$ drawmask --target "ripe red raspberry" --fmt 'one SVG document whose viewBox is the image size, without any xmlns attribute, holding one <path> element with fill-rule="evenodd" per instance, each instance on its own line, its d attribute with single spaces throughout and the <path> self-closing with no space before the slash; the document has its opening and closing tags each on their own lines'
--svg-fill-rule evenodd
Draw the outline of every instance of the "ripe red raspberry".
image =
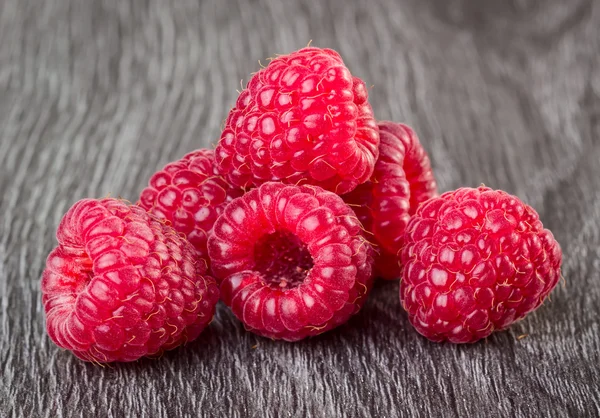
<svg viewBox="0 0 600 418">
<path fill-rule="evenodd" d="M 380 134 L 379 157 L 371 179 L 342 197 L 352 207 L 366 230 L 372 233 L 372 239 L 377 246 L 377 255 L 375 259 L 375 267 L 376 275 L 385 279 L 396 279 L 401 275 L 400 252 L 403 246 L 403 234 L 411 215 L 415 212 L 420 203 L 437 195 L 437 186 L 428 156 L 414 131 L 406 125 L 387 121 L 379 122 Z"/>
<path fill-rule="evenodd" d="M 237 99 L 236 105 L 230 112 L 216 150 L 216 161 L 220 170 L 226 174 L 231 183 L 243 187 L 262 184 L 267 181 L 280 181 L 290 184 L 314 184 L 339 194 L 350 191 L 370 177 L 378 155 L 379 134 L 370 104 L 365 83 L 360 79 L 351 75 L 338 53 L 332 50 L 308 47 L 287 55 L 279 56 L 271 61 L 268 66 L 255 73 Z"/>
<path fill-rule="evenodd" d="M 538 307 L 559 281 L 562 253 L 559 245 L 549 230 L 544 229 L 537 212 L 514 196 L 482 186 L 476 189 L 464 188 L 448 192 L 421 205 L 407 227 L 405 233 L 405 246 L 402 252 L 403 272 L 400 290 L 400 298 L 411 322 L 420 333 L 434 341 L 448 340 L 455 343 L 473 342 L 490 335 L 493 331 L 504 329 Z"/>
<path fill-rule="evenodd" d="M 139 203 L 142 207 L 160 219 L 166 219 L 171 223 L 174 229 L 186 235 L 187 239 L 197 249 L 198 257 L 209 265 L 208 253 L 206 248 L 208 236 L 217 218 L 222 212 L 227 203 L 242 194 L 242 190 L 234 186 L 229 185 L 218 173 L 214 165 L 214 151 L 205 149 L 200 149 L 185 155 L 182 159 L 170 163 L 152 176 L 147 187 L 141 193 Z"/>
<path fill-rule="evenodd" d="M 371 248 L 361 234 L 361 226 L 352 211 L 339 196 L 315 186 L 290 186 L 279 183 L 268 182 L 230 203 L 217 221 L 209 240 L 209 250 L 215 274 L 222 280 L 221 287 L 222 299 L 250 331 L 268 337 L 293 341 L 325 332 L 345 322 L 361 308 L 372 285 L 371 264 Z"/>
<path fill-rule="evenodd" d="M 121 201 L 113 199 L 92 200 L 86 199 L 78 202 L 65 214 L 57 230 L 58 245 L 48 257 L 41 284 L 48 334 L 57 345 L 70 350 L 84 360 L 100 363 L 119 361 L 132 361 L 147 355 L 156 355 L 196 338 L 212 319 L 219 294 L 214 279 L 205 275 L 204 263 L 195 262 L 194 248 L 173 230 L 138 206 L 129 206 Z"/>
</svg>

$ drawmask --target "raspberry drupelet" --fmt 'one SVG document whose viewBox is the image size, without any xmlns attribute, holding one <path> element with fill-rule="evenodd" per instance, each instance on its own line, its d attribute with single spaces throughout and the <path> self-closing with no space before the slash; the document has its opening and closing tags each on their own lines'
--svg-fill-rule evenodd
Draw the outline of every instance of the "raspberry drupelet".
<svg viewBox="0 0 600 418">
<path fill-rule="evenodd" d="M 538 307 L 556 285 L 560 277 L 562 254 L 560 247 L 550 231 L 544 228 L 536 211 L 514 196 L 482 186 L 476 189 L 464 188 L 445 193 L 420 206 L 405 231 L 405 246 L 402 252 L 403 272 L 400 290 L 400 299 L 410 321 L 419 333 L 434 341 L 448 341 L 456 343 L 470 343 L 486 337 L 496 330 L 504 329 Z"/>
<path fill-rule="evenodd" d="M 379 121 L 380 135 L 379 156 L 374 172 L 370 180 L 360 185 L 353 191 L 343 196 L 344 200 L 353 208 L 362 224 L 371 234 L 369 239 L 376 245 L 375 270 L 377 276 L 386 279 L 397 279 L 401 274 L 400 254 L 403 244 L 403 235 L 410 218 L 420 204 L 430 198 L 437 195 L 437 186 L 429 158 L 414 131 L 406 125 L 387 121 Z"/>
<path fill-rule="evenodd" d="M 317 186 L 291 186 L 280 183 L 268 182 L 230 203 L 217 221 L 209 240 L 209 249 L 214 273 L 221 282 L 222 299 L 250 331 L 269 338 L 293 341 L 325 332 L 345 322 L 362 307 L 372 285 L 372 249 L 362 235 L 361 226 L 355 215 L 340 197 Z"/>
<path fill-rule="evenodd" d="M 234 108 L 230 111 L 215 154 L 217 165 L 232 184 L 246 188 L 270 181 L 279 181 L 291 184 L 313 184 L 339 194 L 348 192 L 367 180 L 371 175 L 378 156 L 379 134 L 364 82 L 351 74 L 338 53 L 330 49 L 308 47 L 287 55 L 281 55 L 271 61 L 268 66 L 255 73 L 239 96 Z"/>
<path fill-rule="evenodd" d="M 48 257 L 41 284 L 48 335 L 58 346 L 70 350 L 81 359 L 97 363 L 136 360 L 144 356 L 154 356 L 196 338 L 212 319 L 219 296 L 218 288 L 213 278 L 206 275 L 205 263 L 197 262 L 194 248 L 173 229 L 138 206 L 130 206 L 119 200 L 107 198 L 101 200 L 87 199 L 77 202 L 64 216 L 56 233 L 58 244 Z"/>
<path fill-rule="evenodd" d="M 244 193 L 240 188 L 230 185 L 219 175 L 214 164 L 214 151 L 206 149 L 200 149 L 189 153 L 179 160 L 168 164 L 152 176 L 147 187 L 141 192 L 139 204 L 158 218 L 168 220 L 175 230 L 184 234 L 198 252 L 198 258 L 209 264 L 208 253 L 206 248 L 208 236 L 217 218 L 222 212 L 227 203 Z"/>
</svg>

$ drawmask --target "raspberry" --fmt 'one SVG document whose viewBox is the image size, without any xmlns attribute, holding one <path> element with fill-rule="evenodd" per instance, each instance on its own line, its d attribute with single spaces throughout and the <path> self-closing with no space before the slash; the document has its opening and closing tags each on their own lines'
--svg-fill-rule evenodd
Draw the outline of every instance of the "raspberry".
<svg viewBox="0 0 600 418">
<path fill-rule="evenodd" d="M 183 233 L 198 252 L 198 257 L 209 265 L 208 255 L 206 247 L 208 236 L 217 218 L 222 212 L 227 203 L 242 194 L 242 190 L 229 184 L 219 175 L 214 166 L 214 151 L 205 149 L 199 149 L 188 154 L 178 161 L 170 163 L 152 176 L 147 187 L 141 192 L 139 204 L 144 208 L 160 219 L 167 219 L 177 231 Z"/>
<path fill-rule="evenodd" d="M 78 201 L 65 215 L 57 230 L 58 245 L 48 257 L 41 284 L 48 334 L 57 345 L 70 350 L 81 359 L 98 363 L 118 361 L 133 361 L 143 356 L 156 355 L 196 338 L 212 319 L 219 294 L 214 279 L 205 275 L 205 263 L 195 263 L 193 247 L 173 230 L 138 206 L 129 206 L 117 199 L 87 200 Z"/>
<path fill-rule="evenodd" d="M 399 257 L 403 244 L 403 235 L 411 215 L 415 212 L 419 204 L 437 194 L 437 187 L 429 159 L 417 136 L 411 128 L 404 124 L 383 121 L 379 123 L 380 134 L 379 157 L 371 179 L 343 197 L 348 204 L 352 206 L 365 229 L 373 235 L 374 242 L 378 247 L 378 253 L 375 259 L 375 269 L 377 276 L 387 279 L 399 278 L 401 272 Z"/>
<path fill-rule="evenodd" d="M 249 330 L 263 336 L 293 341 L 325 332 L 345 322 L 361 308 L 372 285 L 371 264 L 371 248 L 361 234 L 361 225 L 352 211 L 339 196 L 315 186 L 292 186 L 271 182 L 267 182 L 230 203 L 217 221 L 210 237 L 208 246 L 215 274 L 220 278 L 222 299 Z"/>
<path fill-rule="evenodd" d="M 482 186 L 476 189 L 464 188 L 445 193 L 420 206 L 405 231 L 405 246 L 402 252 L 403 272 L 400 290 L 400 298 L 411 322 L 419 333 L 434 341 L 448 341 L 456 343 L 474 342 L 489 335 L 495 330 L 502 330 L 537 308 L 556 285 L 560 277 L 562 254 L 560 247 L 549 230 L 544 229 L 537 212 L 514 196 Z"/>
<path fill-rule="evenodd" d="M 219 169 L 226 174 L 230 182 L 241 187 L 257 186 L 267 181 L 279 181 L 291 184 L 314 184 L 339 194 L 348 192 L 367 180 L 371 175 L 378 156 L 379 133 L 368 98 L 367 90 L 364 82 L 350 73 L 338 53 L 332 50 L 308 47 L 287 55 L 279 56 L 271 61 L 268 66 L 255 73 L 239 96 L 235 106 L 230 112 L 216 150 L 215 156 Z"/>
</svg>

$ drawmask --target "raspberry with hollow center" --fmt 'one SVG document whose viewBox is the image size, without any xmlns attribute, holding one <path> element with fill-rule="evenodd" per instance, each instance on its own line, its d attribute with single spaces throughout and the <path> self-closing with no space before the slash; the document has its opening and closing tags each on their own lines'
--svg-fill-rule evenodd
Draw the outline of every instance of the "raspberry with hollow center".
<svg viewBox="0 0 600 418">
<path fill-rule="evenodd" d="M 371 249 L 361 233 L 361 226 L 355 215 L 339 196 L 315 186 L 291 186 L 280 183 L 268 182 L 230 203 L 217 221 L 210 237 L 208 247 L 214 273 L 221 282 L 222 299 L 249 330 L 263 336 L 293 341 L 325 332 L 345 322 L 362 307 L 372 284 L 371 266 L 372 262 Z"/>
<path fill-rule="evenodd" d="M 307 273 L 311 270 L 314 265 L 310 254 L 306 247 L 298 237 L 289 232 L 278 232 L 271 234 L 266 234 L 257 241 L 254 247 L 255 270 L 261 272 L 266 284 L 274 288 L 284 289 L 296 287 L 303 282 Z"/>
<path fill-rule="evenodd" d="M 445 193 L 420 206 L 405 230 L 405 246 L 402 252 L 403 272 L 400 290 L 400 298 L 411 322 L 419 333 L 434 341 L 448 341 L 456 343 L 474 342 L 489 335 L 495 330 L 503 330 L 538 307 L 558 283 L 562 258 L 560 246 L 549 230 L 544 229 L 537 212 L 514 196 L 482 186 L 476 189 L 464 188 Z"/>
<path fill-rule="evenodd" d="M 235 106 L 230 112 L 216 150 L 215 158 L 220 171 L 226 174 L 231 183 L 244 188 L 261 184 L 267 181 L 279 181 L 291 184 L 314 184 L 339 194 L 348 192 L 367 180 L 371 175 L 378 156 L 379 132 L 368 97 L 365 83 L 357 77 L 353 77 L 336 51 L 309 47 L 286 55 L 279 56 L 271 61 L 268 66 L 255 73 L 239 96 Z"/>
<path fill-rule="evenodd" d="M 214 165 L 214 151 L 206 149 L 200 149 L 189 153 L 179 160 L 168 164 L 161 170 L 155 173 L 151 178 L 148 185 L 140 195 L 139 204 L 155 216 L 169 221 L 175 230 L 186 235 L 187 240 L 194 246 L 198 253 L 198 257 L 209 265 L 209 260 L 206 246 L 209 234 L 217 218 L 222 212 L 227 203 L 243 194 L 242 190 L 227 183 L 219 174 Z"/>
<path fill-rule="evenodd" d="M 205 264 L 196 261 L 193 247 L 174 230 L 138 206 L 129 206 L 117 199 L 87 199 L 77 202 L 64 216 L 56 233 L 58 245 L 48 257 L 41 284 L 48 335 L 58 346 L 70 350 L 81 359 L 97 363 L 120 361 L 133 361 L 145 356 L 157 355 L 196 338 L 212 319 L 219 296 L 218 288 L 213 278 L 205 275 Z"/>
<path fill-rule="evenodd" d="M 372 233 L 374 242 L 378 246 L 375 261 L 375 269 L 377 276 L 387 279 L 397 279 L 401 272 L 400 261 L 400 252 L 403 246 L 403 235 L 410 218 L 420 204 L 437 194 L 437 187 L 430 161 L 415 132 L 408 125 L 386 121 L 379 121 L 380 134 L 379 157 L 373 174 L 370 180 L 360 185 L 353 191 L 343 196 L 344 200 L 353 208 L 366 230 Z"/>
</svg>

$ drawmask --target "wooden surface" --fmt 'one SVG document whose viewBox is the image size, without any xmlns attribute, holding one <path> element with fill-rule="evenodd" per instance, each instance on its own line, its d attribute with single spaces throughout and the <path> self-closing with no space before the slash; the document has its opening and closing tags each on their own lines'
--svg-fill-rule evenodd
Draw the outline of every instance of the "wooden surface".
<svg viewBox="0 0 600 418">
<path fill-rule="evenodd" d="M 273 1 L 263 0 L 178 1 L 6 0 L 0 2 L 0 370 L 0 416 L 34 417 L 213 416 L 363 416 L 370 417 L 417 416 L 600 416 L 600 2 L 591 0 L 453 0 Z M 545 226 L 553 230 L 564 251 L 563 273 L 566 279 L 539 310 L 510 329 L 472 346 L 433 345 L 412 330 L 398 303 L 398 283 L 379 283 L 363 311 L 345 326 L 320 337 L 295 344 L 274 342 L 248 334 L 222 305 L 210 329 L 197 341 L 155 360 L 103 368 L 84 363 L 53 345 L 45 334 L 39 280 L 46 256 L 55 244 L 54 232 L 63 213 L 77 200 L 85 197 L 122 196 L 134 201 L 155 169 L 191 150 L 214 143 L 241 81 L 258 68 L 258 60 L 305 46 L 312 39 L 314 45 L 338 49 L 353 72 L 371 85 L 370 96 L 377 118 L 404 121 L 415 127 L 431 156 L 441 191 L 482 183 L 514 193 L 538 209 Z"/>
</svg>

